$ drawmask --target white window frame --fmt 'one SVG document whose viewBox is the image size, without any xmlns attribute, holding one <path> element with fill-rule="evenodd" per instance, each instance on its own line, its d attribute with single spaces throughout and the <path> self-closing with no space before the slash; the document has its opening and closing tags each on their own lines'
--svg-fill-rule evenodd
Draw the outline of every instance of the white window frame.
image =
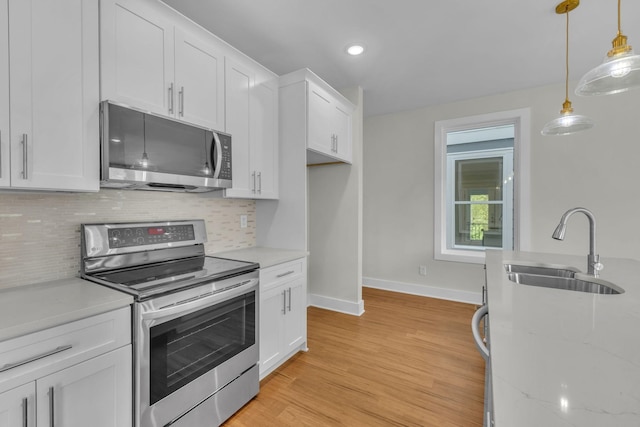
<svg viewBox="0 0 640 427">
<path fill-rule="evenodd" d="M 513 164 L 514 168 L 513 207 L 513 250 L 530 250 L 530 168 L 529 164 L 530 154 L 530 117 L 531 113 L 529 108 L 519 109 L 439 121 L 435 121 L 434 153 L 434 258 L 438 260 L 464 262 L 482 264 L 485 260 L 485 251 L 452 248 L 447 247 L 448 218 L 446 194 L 447 194 L 447 134 L 453 132 L 509 125 L 514 125 L 514 153 Z"/>
<path fill-rule="evenodd" d="M 456 231 L 454 226 L 455 218 L 455 206 L 462 204 L 502 204 L 502 212 L 503 224 L 508 224 L 508 227 L 503 227 L 502 242 L 502 248 L 512 249 L 513 239 L 513 220 L 512 216 L 513 210 L 513 181 L 510 176 L 513 169 L 513 148 L 503 148 L 501 149 L 494 149 L 474 151 L 469 151 L 457 153 L 447 154 L 447 187 L 446 191 L 447 217 L 451 221 L 447 221 L 447 247 L 457 250 L 464 249 L 474 251 L 485 251 L 485 246 L 474 247 L 466 245 L 455 245 L 455 235 Z M 455 161 L 462 160 L 488 158 L 497 158 L 499 157 L 503 159 L 503 175 L 501 179 L 503 182 L 502 200 L 498 201 L 466 202 L 455 202 Z"/>
</svg>

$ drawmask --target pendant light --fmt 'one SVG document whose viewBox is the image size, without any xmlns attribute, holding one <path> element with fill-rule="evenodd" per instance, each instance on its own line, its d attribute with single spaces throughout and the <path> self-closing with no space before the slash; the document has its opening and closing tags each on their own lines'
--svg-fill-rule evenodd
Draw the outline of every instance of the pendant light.
<svg viewBox="0 0 640 427">
<path fill-rule="evenodd" d="M 566 70 L 565 81 L 565 100 L 559 117 L 547 123 L 544 127 L 541 133 L 544 135 L 566 135 L 589 129 L 593 126 L 593 121 L 586 116 L 573 114 L 573 110 L 572 105 L 568 97 L 569 69 L 569 12 L 574 9 L 579 5 L 579 0 L 565 0 L 556 7 L 556 14 L 566 14 L 566 45 L 565 66 Z"/>
<path fill-rule="evenodd" d="M 624 92 L 631 89 L 640 88 L 640 55 L 635 55 L 631 46 L 627 45 L 627 37 L 622 34 L 621 29 L 621 0 L 618 0 L 618 28 L 617 35 L 612 42 L 613 47 L 608 53 L 603 63 L 585 74 L 577 85 L 575 93 L 582 96 L 590 96 L 614 94 Z"/>
</svg>

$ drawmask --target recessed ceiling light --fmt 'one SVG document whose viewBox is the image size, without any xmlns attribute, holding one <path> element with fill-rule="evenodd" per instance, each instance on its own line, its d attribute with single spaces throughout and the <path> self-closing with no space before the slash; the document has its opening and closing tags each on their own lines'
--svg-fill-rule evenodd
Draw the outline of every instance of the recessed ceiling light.
<svg viewBox="0 0 640 427">
<path fill-rule="evenodd" d="M 363 45 L 357 44 L 352 44 L 354 45 L 349 45 L 346 50 L 346 52 L 350 55 L 354 56 L 361 55 L 364 51 L 365 49 Z"/>
</svg>

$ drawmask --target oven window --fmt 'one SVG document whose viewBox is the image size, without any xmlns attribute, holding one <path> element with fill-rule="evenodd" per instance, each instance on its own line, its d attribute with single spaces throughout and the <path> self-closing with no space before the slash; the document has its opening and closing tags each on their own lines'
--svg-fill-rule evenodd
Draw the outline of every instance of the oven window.
<svg viewBox="0 0 640 427">
<path fill-rule="evenodd" d="M 150 396 L 152 405 L 198 377 L 208 372 L 251 346 L 255 344 L 256 335 L 255 331 L 256 291 L 252 292 L 161 324 L 151 328 L 150 367 Z"/>
</svg>

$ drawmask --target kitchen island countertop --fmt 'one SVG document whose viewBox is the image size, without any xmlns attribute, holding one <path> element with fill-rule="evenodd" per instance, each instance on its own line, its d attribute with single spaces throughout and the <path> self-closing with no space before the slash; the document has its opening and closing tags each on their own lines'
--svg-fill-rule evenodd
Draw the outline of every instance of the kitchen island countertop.
<svg viewBox="0 0 640 427">
<path fill-rule="evenodd" d="M 130 295 L 78 278 L 64 279 L 8 288 L 0 290 L 0 341 L 35 332 L 130 305 L 134 301 Z"/>
<path fill-rule="evenodd" d="M 519 252 L 487 251 L 486 264 L 490 334 L 489 341 L 491 357 L 495 427 L 562 427 L 566 426 L 597 427 L 605 426 L 640 427 L 640 262 L 635 260 L 600 258 L 605 267 L 599 277 L 622 288 L 626 291 L 619 295 L 602 295 L 516 284 L 508 280 L 504 267 L 505 263 L 536 262 L 573 267 L 586 272 L 586 257 Z"/>
<path fill-rule="evenodd" d="M 279 264 L 301 258 L 304 258 L 308 256 L 308 252 L 306 251 L 282 249 L 263 247 L 252 247 L 248 248 L 234 250 L 215 253 L 211 254 L 213 256 L 251 262 L 256 262 L 260 264 L 260 268 L 267 268 Z"/>
</svg>

